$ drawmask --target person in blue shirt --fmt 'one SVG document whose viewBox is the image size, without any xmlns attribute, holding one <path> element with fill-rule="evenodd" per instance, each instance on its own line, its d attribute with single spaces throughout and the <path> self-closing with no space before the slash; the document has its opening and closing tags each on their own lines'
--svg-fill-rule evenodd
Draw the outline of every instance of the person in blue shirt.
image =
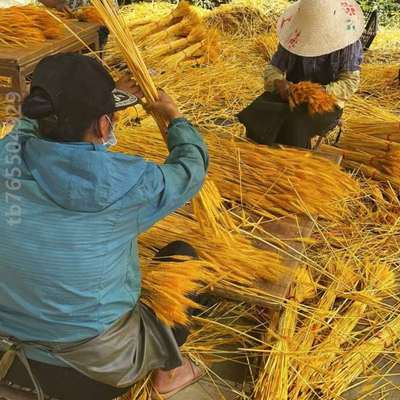
<svg viewBox="0 0 400 400">
<path fill-rule="evenodd" d="M 186 203 L 199 191 L 207 173 L 208 157 L 207 147 L 194 127 L 184 118 L 171 98 L 161 90 L 159 100 L 147 109 L 159 114 L 168 122 L 167 141 L 169 155 L 162 166 L 139 157 L 107 151 L 117 141 L 114 132 L 114 112 L 135 103 L 142 94 L 132 81 L 126 79 L 122 85 L 125 91 L 116 90 L 114 81 L 100 63 L 90 57 L 74 54 L 59 54 L 42 59 L 34 72 L 30 94 L 23 102 L 23 117 L 0 143 L 0 356 L 14 354 L 18 356 L 5 373 L 2 383 L 9 382 L 41 391 L 60 400 L 112 399 L 126 392 L 132 384 L 152 371 L 154 388 L 166 397 L 199 378 L 201 374 L 199 368 L 181 356 L 179 349 L 187 337 L 187 331 L 181 326 L 170 328 L 162 324 L 150 309 L 140 304 L 140 273 L 137 237 L 155 223 Z M 170 258 L 177 254 L 196 257 L 194 249 L 184 242 L 176 242 L 159 251 L 158 257 Z"/>
</svg>

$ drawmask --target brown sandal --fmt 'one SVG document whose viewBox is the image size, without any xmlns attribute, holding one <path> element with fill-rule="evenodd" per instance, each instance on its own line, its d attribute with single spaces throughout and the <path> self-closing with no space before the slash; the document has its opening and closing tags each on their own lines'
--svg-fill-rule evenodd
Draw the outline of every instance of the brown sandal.
<svg viewBox="0 0 400 400">
<path fill-rule="evenodd" d="M 182 366 L 177 368 L 176 370 L 170 371 L 171 376 L 170 379 L 174 381 L 178 380 L 183 379 L 182 383 L 175 387 L 170 388 L 170 390 L 163 392 L 158 391 L 154 386 L 152 391 L 151 398 L 153 400 L 164 400 L 168 399 L 189 386 L 193 384 L 202 378 L 205 374 L 203 370 L 198 367 L 195 363 L 186 358 L 184 358 Z M 155 380 L 157 380 L 157 377 L 154 378 L 153 385 Z"/>
</svg>

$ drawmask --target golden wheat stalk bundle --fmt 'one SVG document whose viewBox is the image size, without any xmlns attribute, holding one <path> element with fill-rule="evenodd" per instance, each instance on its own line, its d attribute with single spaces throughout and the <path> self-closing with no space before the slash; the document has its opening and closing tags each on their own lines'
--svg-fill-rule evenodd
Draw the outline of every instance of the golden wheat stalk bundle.
<svg viewBox="0 0 400 400">
<path fill-rule="evenodd" d="M 202 21 L 194 7 L 184 2 L 179 4 L 177 8 L 168 17 L 163 18 L 169 22 L 164 27 L 143 35 L 138 35 L 137 29 L 133 29 L 131 33 L 142 51 L 146 63 L 150 65 L 153 70 L 174 70 L 178 67 L 183 67 L 188 64 L 192 65 L 197 63 L 202 64 L 208 64 L 215 61 L 220 52 L 219 36 L 216 30 L 208 29 Z M 107 62 L 117 66 L 122 62 L 121 57 L 112 37 L 106 47 L 105 56 Z M 146 25 L 138 28 L 143 30 L 147 29 Z M 156 24 L 160 25 L 159 20 Z"/>
<path fill-rule="evenodd" d="M 345 130 L 350 130 L 358 133 L 369 134 L 374 134 L 375 131 L 379 132 L 381 124 L 386 129 L 389 127 L 395 127 L 396 131 L 399 123 L 400 123 L 400 119 L 396 112 L 392 109 L 395 107 L 387 107 L 387 103 L 383 108 L 381 98 L 375 99 L 370 97 L 364 98 L 359 95 L 355 95 L 348 103 L 344 113 Z M 393 126 L 392 123 L 396 123 Z"/>
<path fill-rule="evenodd" d="M 350 299 L 354 300 L 343 315 L 340 315 L 332 325 L 330 334 L 320 343 L 314 348 L 310 365 L 310 369 L 312 370 L 311 383 L 314 387 L 318 387 L 320 383 L 324 381 L 325 374 L 329 371 L 331 364 L 337 357 L 337 355 L 343 352 L 347 345 L 352 343 L 359 333 L 356 328 L 362 318 L 366 313 L 368 307 L 372 307 L 379 306 L 383 299 L 392 296 L 396 287 L 396 279 L 394 271 L 388 264 L 379 263 L 366 259 L 363 267 L 365 276 L 362 278 L 364 288 L 360 291 L 356 291 L 350 295 Z"/>
<path fill-rule="evenodd" d="M 307 105 L 308 111 L 310 115 L 322 113 L 328 113 L 333 111 L 337 102 L 334 97 L 326 92 L 324 88 L 320 85 L 312 82 L 305 81 L 294 84 L 289 84 L 289 105 L 292 110 L 297 107 L 303 104 Z"/>
<path fill-rule="evenodd" d="M 327 266 L 327 272 L 331 280 L 323 294 L 320 298 L 312 316 L 304 321 L 302 326 L 297 329 L 293 343 L 293 349 L 299 354 L 293 362 L 293 370 L 295 371 L 290 380 L 291 391 L 290 396 L 290 400 L 295 400 L 309 393 L 310 385 L 310 379 L 313 371 L 310 367 L 310 362 L 309 355 L 311 354 L 320 334 L 324 329 L 326 324 L 331 318 L 337 314 L 338 310 L 334 310 L 334 306 L 337 298 L 347 290 L 351 290 L 357 283 L 359 279 L 354 269 L 354 265 L 350 260 L 342 259 L 337 260 L 330 260 Z"/>
<path fill-rule="evenodd" d="M 181 213 L 172 215 L 161 221 L 147 232 L 141 236 L 139 241 L 142 249 L 150 251 L 155 248 L 161 248 L 174 240 L 185 240 L 192 244 L 197 251 L 201 259 L 211 264 L 219 273 L 215 275 L 215 282 L 209 285 L 209 289 L 222 289 L 227 293 L 238 293 L 252 289 L 252 285 L 259 279 L 275 282 L 279 281 L 286 270 L 279 255 L 275 252 L 262 250 L 254 246 L 251 240 L 243 234 L 232 234 L 221 227 L 218 233 L 206 227 L 201 228 L 198 222 L 189 214 Z"/>
<path fill-rule="evenodd" d="M 141 302 L 145 304 L 154 311 L 157 316 L 161 321 L 170 326 L 176 324 L 187 325 L 189 321 L 187 310 L 193 308 L 199 308 L 199 305 L 190 299 L 190 295 L 195 294 L 204 287 L 210 286 L 215 282 L 218 272 L 214 265 L 200 260 L 189 260 L 184 257 L 180 257 L 176 256 L 174 261 L 153 260 L 149 261 L 144 260 L 141 264 L 142 278 L 142 287 Z"/>
<path fill-rule="evenodd" d="M 194 14 L 190 14 L 184 18 L 179 22 L 171 26 L 156 33 L 146 36 L 145 43 L 146 47 L 150 47 L 151 45 L 155 45 L 162 42 L 162 41 L 166 41 L 172 38 L 179 37 L 184 37 L 190 34 L 191 30 L 196 26 L 200 24 L 200 19 Z"/>
<path fill-rule="evenodd" d="M 345 148 L 352 150 L 366 152 L 372 155 L 383 155 L 391 152 L 400 150 L 400 144 L 398 143 L 375 137 L 371 135 L 363 134 L 355 134 L 350 132 L 346 132 L 341 138 L 339 142 L 339 146 Z"/>
<path fill-rule="evenodd" d="M 335 214 L 335 207 L 341 208 L 339 203 L 357 192 L 357 183 L 344 173 L 335 165 L 329 161 L 313 156 L 309 153 L 290 149 L 279 150 L 247 143 L 237 143 L 227 140 L 226 141 L 219 139 L 216 144 L 215 153 L 218 160 L 211 168 L 210 175 L 217 185 L 222 193 L 228 193 L 242 203 L 246 204 L 253 209 L 260 209 L 265 216 L 286 216 L 291 213 L 304 213 L 305 207 L 311 215 L 328 216 L 331 212 Z M 332 190 L 334 186 L 335 174 L 343 183 L 335 194 Z M 240 181 L 236 180 L 239 169 L 238 162 L 240 162 Z M 324 206 L 320 207 L 322 197 L 326 200 Z M 213 149 L 212 141 L 209 141 L 210 149 Z M 224 143 L 223 148 L 219 146 Z"/>
<path fill-rule="evenodd" d="M 93 0 L 92 3 L 100 16 L 112 34 L 129 68 L 143 92 L 147 102 L 151 103 L 157 100 L 158 96 L 158 92 L 156 87 L 145 64 L 141 54 L 135 43 L 130 36 L 130 32 L 122 16 L 119 15 L 112 0 Z M 161 133 L 165 139 L 167 124 L 160 116 L 154 115 L 155 122 L 156 121 Z"/>
<path fill-rule="evenodd" d="M 393 90 L 398 92 L 399 80 L 398 82 L 399 64 L 363 64 L 361 71 L 361 88 L 363 92 L 374 92 L 382 96 L 382 92 Z"/>
<path fill-rule="evenodd" d="M 158 20 L 154 21 L 142 26 L 134 26 L 133 37 L 137 40 L 142 40 L 150 35 L 153 35 L 158 32 L 162 31 L 175 24 L 179 22 L 184 18 L 192 14 L 191 6 L 185 1 L 181 1 L 175 9 L 168 15 Z"/>
<path fill-rule="evenodd" d="M 0 8 L 0 45 L 11 47 L 16 47 L 34 45 L 43 43 L 47 40 L 57 39 L 63 36 L 64 30 L 62 24 L 52 18 L 44 8 L 33 6 L 15 6 L 7 8 Z"/>
<path fill-rule="evenodd" d="M 322 144 L 321 149 L 330 153 L 342 154 L 347 165 L 348 162 L 356 162 L 373 168 L 367 176 L 379 179 L 383 177 L 397 186 L 400 182 L 400 170 L 398 161 L 400 153 L 400 144 L 377 137 L 347 132 L 342 137 L 339 143 L 340 149 Z M 375 170 L 380 172 L 377 174 L 370 174 Z"/>
<path fill-rule="evenodd" d="M 277 338 L 276 342 L 268 352 L 268 357 L 262 369 L 255 386 L 254 398 L 257 400 L 287 400 L 289 391 L 289 373 L 291 361 L 290 350 L 291 352 L 293 338 L 297 324 L 298 312 L 300 305 L 304 300 L 312 298 L 316 295 L 316 287 L 310 274 L 306 268 L 302 267 L 297 270 L 295 276 L 295 281 L 290 289 L 284 311 L 280 318 L 278 329 L 276 333 Z"/>
<path fill-rule="evenodd" d="M 194 43 L 203 41 L 207 37 L 207 33 L 203 26 L 199 25 L 192 29 L 187 37 L 181 38 L 158 45 L 159 46 L 151 47 L 148 51 L 148 58 L 157 59 L 168 54 L 173 53 L 184 48 L 189 46 Z"/>
<path fill-rule="evenodd" d="M 179 64 L 188 59 L 192 58 L 196 53 L 196 52 L 200 50 L 205 43 L 205 40 L 202 41 L 191 45 L 185 49 L 178 52 L 172 55 L 166 57 L 164 60 L 165 65 L 171 68 L 176 68 Z"/>
<path fill-rule="evenodd" d="M 335 372 L 334 377 L 330 379 L 326 379 L 321 386 L 322 393 L 328 398 L 337 397 L 347 390 L 351 383 L 358 377 L 365 372 L 374 360 L 389 347 L 396 343 L 399 338 L 400 326 L 400 317 L 396 315 L 390 322 L 374 336 L 354 347 L 342 358 L 332 365 L 332 368 Z"/>
</svg>

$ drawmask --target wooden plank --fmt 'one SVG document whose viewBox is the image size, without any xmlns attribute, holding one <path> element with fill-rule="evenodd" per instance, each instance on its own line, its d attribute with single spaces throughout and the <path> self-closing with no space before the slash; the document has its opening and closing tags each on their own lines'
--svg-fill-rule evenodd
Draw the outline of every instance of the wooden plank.
<svg viewBox="0 0 400 400">
<path fill-rule="evenodd" d="M 321 150 L 317 150 L 313 151 L 313 153 L 318 156 L 325 158 L 331 161 L 336 164 L 341 165 L 341 164 L 343 160 L 343 155 L 339 154 L 328 153 Z"/>
<path fill-rule="evenodd" d="M 62 49 L 70 46 L 76 44 L 77 38 L 66 29 L 63 35 L 60 39 L 54 40 L 49 40 L 41 44 L 28 47 L 21 47 L 11 48 L 13 47 L 0 46 L 0 66 L 21 66 L 32 63 L 50 54 L 52 54 Z M 99 25 L 90 23 L 75 21 L 66 21 L 66 23 L 80 38 L 84 40 L 89 38 L 98 31 Z"/>
<path fill-rule="evenodd" d="M 304 245 L 298 238 L 310 238 L 314 225 L 313 221 L 306 216 L 298 215 L 300 216 L 288 217 L 264 222 L 261 227 L 267 234 L 264 241 L 255 241 L 255 245 L 259 248 L 277 253 L 281 255 L 283 263 L 290 271 L 285 275 L 280 282 L 275 283 L 261 279 L 255 282 L 254 288 L 263 292 L 265 298 L 261 298 L 255 295 L 247 294 L 243 295 L 233 294 L 231 292 L 217 289 L 215 293 L 219 296 L 262 306 L 271 309 L 280 309 L 280 300 L 286 298 L 288 290 L 294 278 L 294 274 L 300 263 L 304 250 Z M 283 242 L 282 249 L 277 249 L 276 245 L 266 243 L 269 235 L 274 238 Z"/>
<path fill-rule="evenodd" d="M 311 237 L 314 226 L 313 220 L 304 215 L 299 215 L 268 221 L 262 223 L 262 228 L 266 233 L 265 241 L 256 241 L 255 245 L 260 248 L 270 251 L 276 252 L 281 255 L 283 263 L 289 270 L 288 274 L 284 276 L 280 282 L 274 283 L 264 280 L 259 280 L 255 282 L 254 288 L 264 293 L 263 299 L 255 295 L 249 294 L 241 295 L 222 290 L 216 290 L 215 292 L 218 296 L 252 304 L 256 304 L 269 309 L 278 311 L 281 307 L 281 300 L 287 297 L 290 286 L 293 282 L 296 270 L 301 265 L 301 261 L 304 255 L 305 245 L 299 238 L 307 239 Z M 325 158 L 339 165 L 343 158 L 319 150 L 314 152 L 316 156 Z M 277 245 L 267 244 L 269 237 L 279 239 L 282 243 L 281 249 L 277 249 Z"/>
</svg>

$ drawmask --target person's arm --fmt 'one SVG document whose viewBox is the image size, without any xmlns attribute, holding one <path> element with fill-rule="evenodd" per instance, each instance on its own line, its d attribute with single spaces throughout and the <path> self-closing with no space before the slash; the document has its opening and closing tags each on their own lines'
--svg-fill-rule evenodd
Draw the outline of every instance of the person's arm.
<svg viewBox="0 0 400 400">
<path fill-rule="evenodd" d="M 360 84 L 360 71 L 353 71 L 351 72 L 343 72 L 339 74 L 339 78 L 335 81 L 325 86 L 327 93 L 331 94 L 337 99 L 337 103 L 339 107 L 343 108 L 345 102 L 351 99 L 351 98 L 355 93 L 358 89 Z"/>
<path fill-rule="evenodd" d="M 274 92 L 275 90 L 275 81 L 285 79 L 285 75 L 283 71 L 271 64 L 268 64 L 265 69 L 264 72 L 264 90 L 268 92 Z"/>
<path fill-rule="evenodd" d="M 162 117 L 169 125 L 167 132 L 167 146 L 170 154 L 162 166 L 151 162 L 146 163 L 145 170 L 137 184 L 128 194 L 125 200 L 127 209 L 133 209 L 137 214 L 137 231 L 142 232 L 146 230 L 159 220 L 179 208 L 192 198 L 200 189 L 206 176 L 208 168 L 208 152 L 207 147 L 201 136 L 193 126 L 183 116 L 172 99 L 165 92 L 159 91 L 159 100 L 145 107 L 148 112 L 155 113 Z M 139 98 L 143 98 L 143 93 L 133 80 L 123 79 L 118 82 L 118 88 L 122 88 Z"/>
<path fill-rule="evenodd" d="M 168 148 L 170 153 L 164 165 L 151 164 L 147 174 L 143 178 L 143 183 L 141 188 L 144 192 L 145 196 L 145 207 L 139 210 L 138 221 L 138 232 L 144 232 L 155 223 L 169 214 L 182 206 L 188 201 L 194 197 L 201 188 L 207 173 L 208 167 L 208 153 L 206 145 L 199 134 L 185 118 L 178 118 L 173 121 L 168 130 Z"/>
<path fill-rule="evenodd" d="M 363 47 L 360 40 L 339 51 L 340 66 L 338 78 L 334 81 L 325 86 L 327 92 L 332 95 L 337 99 L 337 105 L 342 108 L 344 107 L 346 101 L 350 100 L 351 98 L 358 89 L 360 84 L 360 70 L 363 58 Z"/>
<path fill-rule="evenodd" d="M 285 77 L 288 66 L 290 54 L 283 46 L 279 45 L 277 50 L 273 56 L 270 63 L 266 67 L 264 71 L 264 90 L 268 92 L 278 92 L 282 98 L 286 98 L 285 87 L 287 90 L 287 82 Z"/>
</svg>

